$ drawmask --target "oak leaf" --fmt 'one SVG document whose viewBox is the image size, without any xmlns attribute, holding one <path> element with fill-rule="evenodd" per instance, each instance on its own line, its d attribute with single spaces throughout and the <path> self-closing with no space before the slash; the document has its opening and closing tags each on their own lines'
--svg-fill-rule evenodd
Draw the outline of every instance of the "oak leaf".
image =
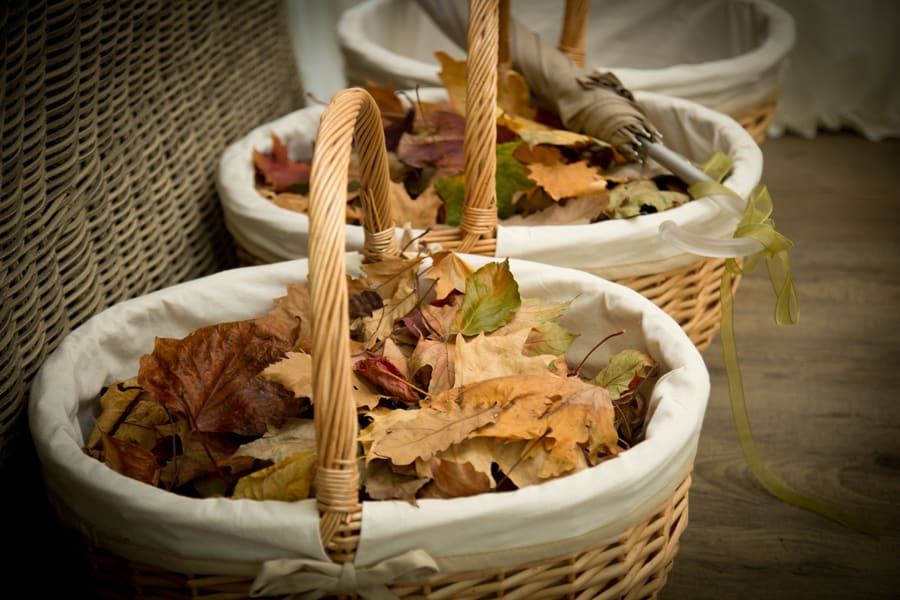
<svg viewBox="0 0 900 600">
<path fill-rule="evenodd" d="M 527 166 L 526 170 L 530 179 L 547 191 L 552 198 L 558 201 L 562 199 L 592 193 L 596 193 L 604 189 L 607 181 L 599 177 L 598 172 L 583 161 L 572 163 L 560 163 L 549 165 L 534 163 Z"/>
</svg>

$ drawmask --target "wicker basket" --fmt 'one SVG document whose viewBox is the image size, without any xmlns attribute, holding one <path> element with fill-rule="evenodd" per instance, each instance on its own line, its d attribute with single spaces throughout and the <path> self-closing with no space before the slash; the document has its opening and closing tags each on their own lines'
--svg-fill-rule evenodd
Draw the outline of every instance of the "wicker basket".
<svg viewBox="0 0 900 600">
<path fill-rule="evenodd" d="M 357 417 L 351 394 L 346 276 L 349 259 L 344 246 L 344 208 L 351 140 L 361 152 L 361 193 L 366 205 L 366 260 L 398 254 L 387 195 L 387 161 L 377 105 L 365 91 L 354 89 L 338 93 L 323 116 L 312 176 L 310 258 L 224 272 L 128 301 L 108 309 L 68 336 L 44 364 L 35 382 L 29 414 L 47 485 L 60 516 L 83 533 L 102 597 L 225 598 L 306 592 L 310 578 L 322 579 L 319 591 L 374 598 L 373 586 L 387 586 L 396 597 L 475 598 L 510 596 L 621 598 L 653 598 L 665 583 L 686 524 L 691 469 L 710 389 L 703 358 L 683 331 L 655 305 L 634 291 L 579 271 L 513 259 L 509 263 L 523 294 L 548 299 L 576 296 L 569 311 L 585 328 L 625 327 L 620 346 L 646 350 L 660 363 L 660 375 L 650 395 L 651 411 L 645 439 L 617 457 L 577 474 L 511 492 L 448 500 L 422 500 L 416 508 L 405 502 L 358 502 Z M 97 388 L 132 372 L 154 335 L 183 335 L 201 325 L 260 314 L 288 283 L 302 278 L 308 265 L 314 317 L 312 353 L 318 460 L 314 499 L 295 503 L 221 499 L 187 499 L 119 475 L 77 450 L 96 410 Z M 591 357 L 594 369 L 616 351 L 615 343 Z M 595 342 L 583 339 L 571 350 L 579 357 Z M 491 261 L 490 256 L 462 255 L 476 266 Z"/>
<path fill-rule="evenodd" d="M 486 191 L 493 182 L 496 80 L 500 28 L 498 22 L 472 24 L 484 29 L 473 37 L 484 42 L 473 47 L 467 57 L 469 73 L 467 97 L 480 99 L 467 110 L 466 149 L 466 198 L 460 227 L 439 226 L 422 237 L 450 249 L 479 254 L 510 256 L 582 269 L 626 285 L 650 298 L 681 324 L 700 350 L 705 349 L 717 333 L 720 320 L 719 289 L 725 260 L 716 258 L 703 258 L 680 251 L 660 239 L 657 228 L 662 221 L 670 218 L 693 229 L 702 228 L 714 237 L 730 236 L 738 220 L 708 199 L 699 199 L 661 214 L 637 216 L 625 224 L 620 221 L 607 221 L 586 225 L 550 227 L 508 227 L 499 232 L 493 194 Z M 309 231 L 307 216 L 276 207 L 257 193 L 248 159 L 253 146 L 268 142 L 272 130 L 282 134 L 306 125 L 309 145 L 315 135 L 316 108 L 309 108 L 258 128 L 226 150 L 220 162 L 219 189 L 228 227 L 239 246 L 238 253 L 246 264 L 257 264 L 305 256 L 305 232 Z M 657 128 L 671 130 L 672 137 L 702 138 L 704 158 L 724 142 L 736 165 L 729 184 L 745 198 L 761 177 L 762 159 L 758 145 L 732 119 L 689 101 L 646 93 L 637 95 L 652 116 L 658 115 Z M 350 249 L 360 249 L 361 227 L 347 226 Z M 533 240 L 551 240 L 556 252 L 533 249 Z M 696 116 L 691 122 L 681 122 L 678 115 L 691 113 Z M 577 244 L 568 240 L 575 234 L 582 236 Z M 613 245 L 623 248 L 620 254 L 612 254 Z M 702 154 L 696 146 L 687 156 Z M 427 101 L 429 89 L 419 93 Z M 506 239 L 505 246 L 498 246 L 498 239 Z M 636 224 L 643 228 L 639 238 Z"/>
<path fill-rule="evenodd" d="M 658 0 L 641 3 L 619 3 L 606 0 L 568 0 L 564 3 L 537 2 L 513 4 L 513 8 L 524 23 L 547 39 L 559 40 L 558 48 L 591 69 L 612 70 L 627 87 L 634 91 L 647 91 L 686 98 L 732 116 L 760 142 L 766 139 L 766 130 L 777 109 L 782 83 L 796 35 L 793 17 L 776 3 L 765 0 L 735 0 L 713 3 L 702 0 Z M 362 85 L 365 81 L 392 82 L 398 88 L 440 85 L 434 51 L 441 50 L 454 55 L 466 42 L 459 26 L 465 16 L 463 0 L 430 1 L 445 16 L 439 27 L 416 0 L 366 0 L 344 12 L 338 22 L 338 35 L 348 81 L 352 85 Z"/>
<path fill-rule="evenodd" d="M 204 0 L 182 4 L 155 0 L 138 3 L 40 1 L 3 3 L 0 7 L 1 58 L 0 65 L 0 134 L 4 144 L 0 158 L 0 466 L 18 467 L 32 451 L 25 418 L 28 386 L 44 358 L 70 330 L 109 304 L 235 265 L 214 183 L 215 163 L 223 148 L 252 125 L 302 105 L 302 92 L 287 29 L 273 24 L 283 23 L 283 3 L 276 0 L 243 5 Z"/>
</svg>

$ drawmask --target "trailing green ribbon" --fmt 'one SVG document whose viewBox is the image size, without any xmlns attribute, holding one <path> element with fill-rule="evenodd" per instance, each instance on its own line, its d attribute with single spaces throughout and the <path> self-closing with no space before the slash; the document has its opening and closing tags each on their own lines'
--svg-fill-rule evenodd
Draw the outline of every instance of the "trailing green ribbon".
<svg viewBox="0 0 900 600">
<path fill-rule="evenodd" d="M 775 229 L 772 199 L 766 187 L 760 183 L 751 193 L 745 210 L 734 232 L 734 237 L 749 237 L 757 240 L 764 246 L 759 253 L 745 258 L 742 266 L 736 258 L 726 259 L 720 290 L 722 318 L 720 332 L 732 411 L 741 449 L 752 474 L 769 493 L 784 502 L 818 514 L 855 530 L 871 535 L 877 535 L 877 527 L 838 508 L 795 491 L 773 472 L 766 463 L 754 439 L 744 396 L 742 378 L 737 352 L 733 316 L 733 284 L 735 276 L 752 273 L 765 258 L 773 288 L 776 295 L 775 322 L 780 325 L 797 323 L 799 316 L 799 306 L 791 275 L 791 269 L 787 252 L 794 244 Z M 718 182 L 730 168 L 730 160 L 724 164 L 721 158 L 724 154 L 716 153 L 702 168 L 718 181 L 698 182 L 689 187 L 688 192 L 693 198 L 723 194 L 738 196 L 735 192 Z"/>
</svg>

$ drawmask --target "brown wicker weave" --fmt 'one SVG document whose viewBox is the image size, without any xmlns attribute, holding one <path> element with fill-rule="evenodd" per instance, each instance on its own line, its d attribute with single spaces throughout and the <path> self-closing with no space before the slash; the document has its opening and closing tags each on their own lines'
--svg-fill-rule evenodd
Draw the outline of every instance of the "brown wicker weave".
<svg viewBox="0 0 900 600">
<path fill-rule="evenodd" d="M 379 110 L 371 96 L 360 88 L 338 92 L 322 115 L 311 176 L 309 277 L 314 328 L 311 352 L 313 357 L 312 395 L 316 400 L 315 418 L 317 463 L 314 486 L 319 515 L 320 537 L 328 555 L 336 564 L 354 560 L 362 526 L 357 451 L 357 409 L 351 393 L 351 366 L 345 245 L 345 197 L 351 148 L 355 146 L 360 155 L 360 191 L 365 211 L 364 260 L 375 261 L 398 253 L 388 194 L 388 162 Z M 679 537 L 687 524 L 687 507 L 690 478 L 688 474 L 682 482 L 672 482 L 674 490 L 666 501 L 617 534 L 586 542 L 581 550 L 508 567 L 442 574 L 421 580 L 406 580 L 389 585 L 399 598 L 486 598 L 490 597 L 593 598 L 655 598 L 674 563 Z M 250 577 L 178 573 L 125 559 L 98 547 L 88 548 L 102 597 L 205 598 L 246 598 L 254 579 Z M 475 19 L 496 19 L 496 0 L 474 0 Z"/>
<path fill-rule="evenodd" d="M 113 303 L 236 264 L 215 191 L 215 166 L 223 148 L 253 125 L 301 106 L 303 96 L 280 0 L 246 3 L 200 0 L 190 2 L 7 1 L 0 5 L 1 54 L 0 97 L 2 148 L 0 160 L 0 466 L 10 466 L 28 452 L 24 409 L 29 383 L 45 357 L 68 331 Z"/>
<path fill-rule="evenodd" d="M 669 499 L 652 514 L 617 536 L 598 541 L 589 548 L 580 552 L 504 569 L 491 569 L 435 578 L 412 585 L 397 584 L 390 588 L 400 598 L 444 598 L 450 600 L 509 597 L 538 598 L 647 599 L 656 598 L 665 584 L 679 547 L 679 540 L 688 523 L 688 496 L 691 480 L 689 475 Z M 253 580 L 250 576 L 196 575 L 172 572 L 150 565 L 133 562 L 100 548 L 88 546 L 87 557 L 93 567 L 93 576 L 97 584 L 97 597 L 112 600 L 131 598 L 237 600 L 246 599 Z"/>
</svg>

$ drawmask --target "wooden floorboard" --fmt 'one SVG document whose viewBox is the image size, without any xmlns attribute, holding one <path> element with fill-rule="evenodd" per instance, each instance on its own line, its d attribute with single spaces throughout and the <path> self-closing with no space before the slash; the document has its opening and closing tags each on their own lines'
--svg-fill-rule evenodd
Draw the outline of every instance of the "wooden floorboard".
<svg viewBox="0 0 900 600">
<path fill-rule="evenodd" d="M 756 441 L 772 470 L 796 490 L 831 503 L 880 527 L 879 538 L 865 535 L 774 499 L 750 475 L 738 444 L 729 403 L 719 337 L 704 353 L 713 385 L 696 461 L 689 506 L 690 520 L 661 599 L 847 599 L 900 598 L 900 140 L 869 142 L 851 133 L 823 133 L 812 140 L 788 137 L 764 141 L 764 181 L 773 195 L 777 228 L 796 244 L 790 254 L 800 305 L 800 323 L 778 327 L 773 320 L 774 294 L 764 266 L 741 281 L 735 305 L 735 327 L 745 393 Z"/>
</svg>

